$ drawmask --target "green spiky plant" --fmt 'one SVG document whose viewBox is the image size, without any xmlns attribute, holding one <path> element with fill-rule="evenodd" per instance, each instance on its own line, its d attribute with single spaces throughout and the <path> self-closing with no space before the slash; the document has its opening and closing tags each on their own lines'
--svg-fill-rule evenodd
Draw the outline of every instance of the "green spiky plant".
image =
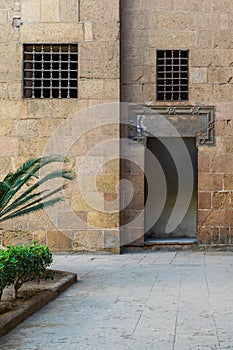
<svg viewBox="0 0 233 350">
<path fill-rule="evenodd" d="M 14 172 L 8 174 L 0 184 L 0 223 L 13 218 L 29 214 L 29 213 L 38 211 L 42 209 L 53 205 L 63 200 L 62 196 L 59 193 L 66 185 L 59 186 L 55 189 L 49 190 L 41 190 L 41 186 L 50 181 L 55 179 L 62 178 L 70 180 L 74 179 L 74 173 L 68 170 L 59 170 L 51 171 L 47 174 L 41 177 L 38 176 L 41 168 L 49 164 L 58 162 L 65 163 L 68 161 L 66 158 L 58 156 L 50 156 L 33 159 L 28 160 Z"/>
</svg>

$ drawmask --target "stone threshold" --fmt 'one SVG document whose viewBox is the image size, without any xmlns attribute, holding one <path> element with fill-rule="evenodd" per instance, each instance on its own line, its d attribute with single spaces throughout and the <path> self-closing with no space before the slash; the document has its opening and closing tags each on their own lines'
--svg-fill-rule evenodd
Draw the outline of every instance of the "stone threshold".
<svg viewBox="0 0 233 350">
<path fill-rule="evenodd" d="M 33 314 L 39 310 L 64 291 L 75 283 L 77 282 L 77 276 L 75 273 L 71 273 L 63 271 L 53 270 L 55 272 L 60 272 L 65 273 L 65 276 L 63 277 L 55 283 L 51 283 L 51 287 L 49 287 L 44 290 L 38 291 L 35 295 L 28 299 L 18 306 L 0 316 L 0 337 L 4 336 L 19 324 Z"/>
<path fill-rule="evenodd" d="M 183 245 L 192 244 L 190 245 L 197 243 L 197 239 L 195 238 L 168 238 L 166 239 L 162 238 L 158 239 L 160 238 L 156 239 L 149 239 L 144 242 L 145 247 L 146 246 L 157 245 Z"/>
</svg>

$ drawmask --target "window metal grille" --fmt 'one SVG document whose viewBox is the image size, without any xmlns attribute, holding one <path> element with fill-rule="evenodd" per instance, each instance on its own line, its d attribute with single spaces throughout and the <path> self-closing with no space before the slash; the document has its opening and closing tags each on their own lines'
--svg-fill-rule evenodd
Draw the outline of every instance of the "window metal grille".
<svg viewBox="0 0 233 350">
<path fill-rule="evenodd" d="M 188 100 L 188 50 L 157 50 L 157 101 L 177 101 Z"/>
<path fill-rule="evenodd" d="M 24 98 L 77 98 L 78 92 L 78 46 L 75 44 L 24 44 Z"/>
</svg>

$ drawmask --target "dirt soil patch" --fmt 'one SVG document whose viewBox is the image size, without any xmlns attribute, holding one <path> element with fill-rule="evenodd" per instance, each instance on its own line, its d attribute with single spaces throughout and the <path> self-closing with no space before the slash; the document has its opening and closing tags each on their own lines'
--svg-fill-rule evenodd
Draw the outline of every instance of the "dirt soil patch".
<svg viewBox="0 0 233 350">
<path fill-rule="evenodd" d="M 14 301 L 13 294 L 13 287 L 9 287 L 5 289 L 3 293 L 2 300 L 0 303 L 0 337 L 6 334 L 16 326 L 41 308 L 77 281 L 77 275 L 73 273 L 62 271 L 53 270 L 55 273 L 53 280 L 43 280 L 38 284 L 34 282 L 28 282 L 23 285 L 20 289 L 18 293 L 18 298 Z"/>
</svg>

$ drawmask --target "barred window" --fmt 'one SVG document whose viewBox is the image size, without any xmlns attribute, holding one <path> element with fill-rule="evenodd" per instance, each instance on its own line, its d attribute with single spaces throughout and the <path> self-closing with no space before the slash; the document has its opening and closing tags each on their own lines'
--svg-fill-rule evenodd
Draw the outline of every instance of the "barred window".
<svg viewBox="0 0 233 350">
<path fill-rule="evenodd" d="M 78 94 L 78 46 L 75 44 L 23 44 L 24 53 L 23 57 L 24 61 L 24 87 L 23 85 L 24 98 L 77 98 Z"/>
<path fill-rule="evenodd" d="M 189 54 L 188 50 L 157 50 L 157 101 L 182 101 L 188 100 L 188 54 Z"/>
</svg>

